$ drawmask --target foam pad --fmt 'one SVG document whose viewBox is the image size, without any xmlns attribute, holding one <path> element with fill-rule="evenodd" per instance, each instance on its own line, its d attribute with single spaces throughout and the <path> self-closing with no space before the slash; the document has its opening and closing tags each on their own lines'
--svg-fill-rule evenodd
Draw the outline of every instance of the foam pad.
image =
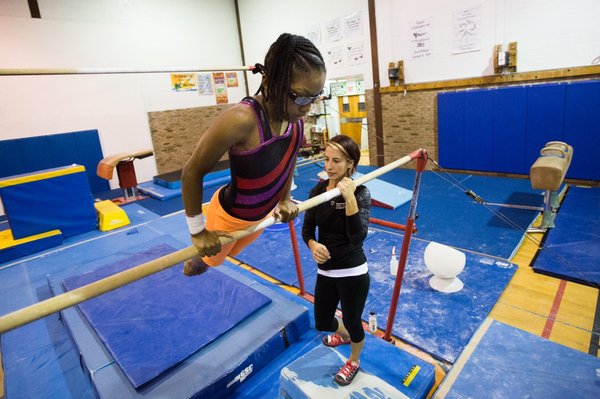
<svg viewBox="0 0 600 399">
<path fill-rule="evenodd" d="M 572 397 L 591 398 L 598 396 L 600 359 L 493 320 L 487 319 L 444 380 L 436 392 L 436 398 L 566 398 Z"/>
<path fill-rule="evenodd" d="M 176 197 L 181 195 L 181 188 L 169 188 L 168 186 L 156 184 L 153 180 L 148 182 L 142 183 L 137 186 L 138 190 L 142 193 L 158 200 L 162 201 Z"/>
<path fill-rule="evenodd" d="M 434 366 L 368 333 L 365 338 L 365 349 L 361 356 L 361 368 L 351 384 L 345 387 L 340 386 L 332 379 L 347 359 L 350 353 L 350 345 L 345 345 L 335 348 L 319 345 L 282 369 L 280 375 L 280 399 L 293 399 L 326 398 L 330 399 L 345 398 L 425 398 L 433 385 L 435 377 Z"/>
<path fill-rule="evenodd" d="M 84 166 L 73 165 L 9 177 L 0 180 L 0 194 L 12 231 L 14 238 L 19 239 L 59 229 L 65 238 L 96 229 L 97 219 L 94 203 Z"/>
<path fill-rule="evenodd" d="M 208 270 L 201 278 L 192 279 L 184 277 L 178 269 L 171 268 L 159 274 L 155 274 L 83 303 L 79 307 L 133 386 L 138 389 L 216 339 L 271 301 L 268 297 L 220 273 Z M 91 272 L 63 280 L 65 290 L 72 290 L 134 266 L 157 258 L 174 251 L 172 247 L 162 244 L 123 260 Z"/>
<path fill-rule="evenodd" d="M 309 313 L 306 307 L 290 300 L 237 271 L 239 269 L 226 261 L 226 265 L 210 269 L 203 275 L 193 278 L 187 278 L 182 275 L 182 265 L 177 265 L 155 276 L 162 276 L 172 270 L 179 282 L 175 288 L 170 284 L 170 278 L 164 276 L 145 298 L 154 295 L 163 289 L 163 278 L 167 281 L 164 290 L 169 291 L 167 299 L 163 296 L 163 307 L 180 308 L 194 310 L 195 300 L 185 300 L 180 291 L 191 291 L 202 298 L 204 307 L 197 312 L 209 319 L 201 324 L 185 327 L 186 331 L 193 335 L 192 340 L 212 329 L 215 318 L 226 318 L 228 313 L 233 312 L 240 294 L 235 289 L 215 294 L 214 290 L 218 285 L 213 282 L 211 274 L 220 274 L 227 278 L 232 279 L 270 299 L 269 303 L 216 339 L 136 391 L 109 351 L 77 307 L 61 310 L 61 320 L 65 323 L 80 354 L 82 368 L 88 375 L 97 397 L 104 398 L 205 398 L 219 398 L 224 397 L 240 387 L 297 341 L 310 327 Z M 114 263 L 116 259 L 127 260 L 131 258 L 139 259 L 159 246 L 165 245 L 178 249 L 184 248 L 181 242 L 169 236 L 160 236 L 146 242 L 125 248 L 116 243 L 110 248 L 113 255 L 105 259 L 104 264 Z M 47 279 L 53 294 L 65 292 L 60 281 L 72 274 L 72 267 L 55 273 Z M 170 315 L 160 316 L 161 310 L 153 308 L 144 312 L 145 325 L 154 316 L 159 324 L 165 319 L 161 329 L 169 330 L 172 322 Z M 158 351 L 167 343 L 151 339 Z M 149 359 L 140 359 L 139 367 L 145 367 Z M 88 268 L 102 263 L 87 262 L 83 267 Z M 122 305 L 134 303 L 137 308 L 141 306 L 128 298 Z M 177 332 L 157 331 L 158 334 L 177 334 Z M 112 249 L 115 245 L 122 250 L 117 253 Z M 224 302 L 217 300 L 223 296 L 229 298 Z M 152 299 L 144 298 L 144 309 L 147 301 Z M 229 301 L 230 296 L 234 297 L 233 301 Z M 146 233 L 140 229 L 140 235 Z M 201 279 L 208 279 L 204 284 Z"/>
<path fill-rule="evenodd" d="M 9 230 L 0 231 L 0 263 L 4 262 L 44 250 L 62 244 L 63 240 L 63 237 L 60 230 L 54 230 L 44 233 L 20 239 L 13 239 L 12 232 L 9 228 Z"/>
<path fill-rule="evenodd" d="M 412 191 L 379 179 L 373 179 L 364 184 L 370 191 L 373 205 L 388 209 L 395 209 L 410 201 L 412 197 Z M 356 178 L 363 176 L 361 173 L 356 172 L 353 177 Z"/>
</svg>

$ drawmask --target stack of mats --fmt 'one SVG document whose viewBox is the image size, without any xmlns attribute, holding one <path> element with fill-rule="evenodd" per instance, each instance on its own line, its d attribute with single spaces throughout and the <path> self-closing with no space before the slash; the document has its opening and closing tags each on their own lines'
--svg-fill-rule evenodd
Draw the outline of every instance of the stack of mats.
<svg viewBox="0 0 600 399">
<path fill-rule="evenodd" d="M 307 308 L 290 302 L 273 291 L 226 268 L 210 269 L 200 277 L 185 278 L 179 265 L 83 303 L 78 307 L 62 311 L 62 318 L 68 327 L 81 354 L 83 366 L 88 373 L 98 396 L 104 398 L 148 398 L 181 397 L 218 398 L 229 394 L 281 353 L 310 327 Z M 59 275 L 50 276 L 49 283 L 54 293 L 59 294 L 133 266 L 170 253 L 181 246 L 177 241 L 163 237 L 138 247 L 134 256 L 106 265 L 92 272 L 63 279 Z"/>
</svg>

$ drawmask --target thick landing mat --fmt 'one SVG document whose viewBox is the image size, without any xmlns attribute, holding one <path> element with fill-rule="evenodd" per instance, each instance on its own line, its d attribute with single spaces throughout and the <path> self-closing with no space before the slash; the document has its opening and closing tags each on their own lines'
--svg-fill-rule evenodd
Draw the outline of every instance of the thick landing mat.
<svg viewBox="0 0 600 399">
<path fill-rule="evenodd" d="M 342 387 L 333 381 L 334 376 L 350 355 L 350 345 L 345 345 L 335 348 L 331 348 L 321 345 L 316 347 L 282 369 L 280 376 L 280 399 L 337 398 L 425 398 L 434 383 L 435 375 L 433 366 L 415 357 L 372 335 L 366 334 L 365 349 L 361 356 L 361 369 L 350 386 Z"/>
<path fill-rule="evenodd" d="M 138 389 L 210 343 L 251 315 L 271 302 L 269 298 L 236 280 L 210 270 L 201 278 L 193 279 L 184 277 L 178 268 L 171 268 L 80 304 L 79 308 L 133 386 Z M 168 244 L 159 244 L 143 250 L 134 255 L 91 272 L 65 279 L 62 284 L 66 292 L 176 251 Z"/>
<path fill-rule="evenodd" d="M 211 333 L 214 327 L 230 314 L 237 312 L 234 301 L 220 301 L 212 295 L 211 300 L 201 299 L 212 289 L 203 285 L 215 285 L 219 282 L 209 274 L 219 274 L 221 279 L 230 279 L 269 298 L 271 302 L 206 346 L 152 381 L 136 391 L 94 331 L 76 309 L 69 309 L 62 312 L 62 317 L 72 334 L 74 340 L 82 355 L 82 362 L 91 379 L 98 396 L 104 398 L 165 398 L 212 398 L 225 397 L 285 350 L 288 345 L 296 341 L 309 328 L 309 318 L 307 309 L 291 302 L 262 285 L 226 267 L 211 269 L 204 275 L 194 278 L 184 278 L 181 274 L 181 264 L 172 268 L 181 279 L 190 281 L 190 285 L 198 284 L 197 293 L 206 310 L 191 309 L 194 305 L 178 297 L 180 289 L 170 289 L 171 296 L 168 300 L 175 307 L 181 307 L 189 313 L 198 313 L 208 319 L 183 328 L 193 337 L 180 338 L 189 341 L 194 341 L 196 337 Z M 169 338 L 159 340 L 151 338 L 152 343 L 148 349 L 159 351 Z M 176 324 L 174 320 L 169 319 L 162 328 L 167 328 L 166 335 L 180 334 L 170 328 Z M 223 297 L 236 297 L 237 288 L 220 291 Z M 138 359 L 140 369 L 154 364 L 147 359 Z M 150 310 L 151 314 L 161 319 L 156 311 Z M 204 284 L 200 279 L 207 280 Z"/>
<path fill-rule="evenodd" d="M 483 324 L 438 389 L 434 397 L 439 399 L 444 398 L 460 399 L 465 398 L 543 398 L 548 399 L 579 398 L 597 398 L 600 385 L 600 359 L 596 357 L 577 351 L 488 318 Z"/>
<path fill-rule="evenodd" d="M 534 271 L 572 281 L 597 287 L 600 286 L 600 270 L 598 263 L 600 256 L 600 188 L 592 188 L 570 187 L 555 219 L 555 227 L 549 231 L 543 248 L 539 253 L 533 266 Z"/>
</svg>

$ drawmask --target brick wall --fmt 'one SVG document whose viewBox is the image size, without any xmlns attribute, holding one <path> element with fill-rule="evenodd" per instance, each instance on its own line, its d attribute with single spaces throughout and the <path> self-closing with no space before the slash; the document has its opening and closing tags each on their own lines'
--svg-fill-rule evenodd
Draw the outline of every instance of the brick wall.
<svg viewBox="0 0 600 399">
<path fill-rule="evenodd" d="M 384 164 L 387 164 L 410 153 L 419 148 L 425 148 L 433 159 L 437 159 L 437 91 L 418 91 L 410 92 L 405 95 L 398 93 L 382 95 L 382 112 L 383 122 L 382 126 L 383 134 Z M 372 90 L 368 90 L 366 94 L 369 143 L 369 155 L 371 165 L 377 165 L 377 158 L 375 123 L 376 121 Z M 414 168 L 414 163 L 410 163 L 405 167 Z M 432 165 L 428 163 L 428 169 Z"/>
<path fill-rule="evenodd" d="M 191 155 L 199 139 L 215 117 L 224 110 L 234 105 L 232 104 L 153 112 L 148 114 L 151 133 L 158 174 L 162 174 L 181 170 L 184 164 Z M 222 158 L 227 160 L 227 154 Z"/>
</svg>

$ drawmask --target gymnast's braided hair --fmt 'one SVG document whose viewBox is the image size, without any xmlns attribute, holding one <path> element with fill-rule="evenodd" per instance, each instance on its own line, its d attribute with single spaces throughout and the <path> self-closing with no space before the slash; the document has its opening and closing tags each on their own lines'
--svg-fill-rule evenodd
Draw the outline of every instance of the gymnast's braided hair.
<svg viewBox="0 0 600 399">
<path fill-rule="evenodd" d="M 268 84 L 266 88 L 261 84 L 256 94 L 262 93 L 265 101 L 271 103 L 274 114 L 273 118 L 279 120 L 283 120 L 287 106 L 287 99 L 293 73 L 309 72 L 313 70 L 326 71 L 325 63 L 321 54 L 311 41 L 302 36 L 283 33 L 279 37 L 271 46 L 265 57 L 264 66 L 257 63 L 254 73 L 260 73 L 266 76 Z"/>
</svg>

